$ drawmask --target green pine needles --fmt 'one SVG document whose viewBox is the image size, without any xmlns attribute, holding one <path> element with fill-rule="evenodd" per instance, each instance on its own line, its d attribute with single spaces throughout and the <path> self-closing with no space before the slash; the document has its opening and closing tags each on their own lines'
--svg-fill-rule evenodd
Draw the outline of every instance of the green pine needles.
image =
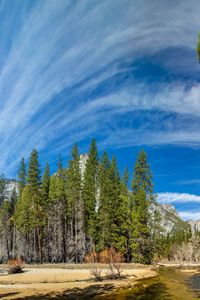
<svg viewBox="0 0 200 300">
<path fill-rule="evenodd" d="M 96 141 L 92 140 L 87 154 L 80 156 L 78 146 L 74 145 L 71 152 L 71 158 L 67 166 L 63 166 L 61 157 L 59 157 L 56 172 L 52 175 L 47 161 L 42 176 L 39 161 L 39 156 L 37 150 L 32 150 L 28 164 L 22 157 L 18 174 L 18 195 L 14 190 L 10 202 L 3 201 L 0 211 L 0 221 L 2 253 L 6 259 L 17 257 L 22 257 L 28 262 L 82 262 L 89 253 L 99 253 L 107 249 L 114 249 L 122 255 L 127 262 L 132 262 L 150 263 L 167 252 L 168 248 L 163 246 L 166 241 L 160 223 L 160 215 L 157 209 L 156 199 L 153 190 L 153 177 L 144 149 L 139 153 L 135 163 L 131 187 L 129 187 L 129 173 L 127 168 L 121 177 L 115 156 L 110 159 L 106 151 L 99 157 Z M 3 175 L 0 181 L 2 189 L 6 186 Z M 173 234 L 173 240 L 178 236 Z M 169 243 L 173 243 L 171 238 Z"/>
</svg>

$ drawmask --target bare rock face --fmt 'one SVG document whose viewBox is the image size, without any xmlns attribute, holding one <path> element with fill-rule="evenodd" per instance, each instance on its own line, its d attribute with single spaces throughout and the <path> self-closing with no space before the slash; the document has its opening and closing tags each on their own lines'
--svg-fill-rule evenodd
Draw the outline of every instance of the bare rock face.
<svg viewBox="0 0 200 300">
<path fill-rule="evenodd" d="M 16 180 L 12 179 L 5 179 L 5 185 L 2 192 L 0 194 L 0 205 L 5 201 L 9 201 L 14 190 L 18 195 L 18 185 Z"/>
<path fill-rule="evenodd" d="M 191 227 L 191 231 L 193 236 L 197 234 L 198 234 L 198 231 L 200 234 L 200 220 L 190 220 L 187 222 Z"/>
<path fill-rule="evenodd" d="M 174 206 L 170 204 L 162 204 L 163 209 L 168 212 L 175 215 L 176 217 L 180 218 L 180 217 L 176 210 Z"/>
<path fill-rule="evenodd" d="M 170 232 L 174 229 L 181 229 L 185 230 L 188 226 L 188 224 L 181 219 L 176 210 L 174 206 L 170 204 L 157 204 L 157 208 L 160 214 L 161 220 L 160 222 L 165 234 L 171 233 Z"/>
<path fill-rule="evenodd" d="M 164 230 L 164 234 L 170 233 L 174 230 L 181 233 L 182 230 L 191 230 L 192 235 L 190 237 L 188 241 L 186 241 L 181 244 L 176 244 L 172 245 L 168 259 L 175 262 L 184 262 L 199 263 L 200 261 L 200 220 L 195 220 L 197 221 L 191 220 L 186 222 L 181 219 L 176 210 L 174 206 L 170 204 L 158 204 L 158 208 L 161 216 L 161 224 Z"/>
<path fill-rule="evenodd" d="M 13 191 L 15 188 L 15 190 L 18 195 L 18 185 L 17 181 L 13 180 L 7 180 L 5 186 L 4 192 L 4 196 L 7 200 L 8 199 L 10 198 Z"/>
</svg>

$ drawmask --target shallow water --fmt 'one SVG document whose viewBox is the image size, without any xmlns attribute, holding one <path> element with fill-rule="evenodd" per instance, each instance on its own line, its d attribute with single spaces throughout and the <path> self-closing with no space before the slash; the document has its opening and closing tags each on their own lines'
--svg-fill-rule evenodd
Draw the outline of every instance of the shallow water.
<svg viewBox="0 0 200 300">
<path fill-rule="evenodd" d="M 155 278 L 140 281 L 135 288 L 128 289 L 124 289 L 111 295 L 105 296 L 98 296 L 93 299 L 97 300 L 99 299 L 112 300 L 132 300 L 130 299 L 139 300 L 189 300 L 200 299 L 200 274 L 194 274 L 187 272 L 180 272 L 182 271 L 177 269 L 171 268 L 161 268 L 159 271 L 159 276 Z"/>
</svg>

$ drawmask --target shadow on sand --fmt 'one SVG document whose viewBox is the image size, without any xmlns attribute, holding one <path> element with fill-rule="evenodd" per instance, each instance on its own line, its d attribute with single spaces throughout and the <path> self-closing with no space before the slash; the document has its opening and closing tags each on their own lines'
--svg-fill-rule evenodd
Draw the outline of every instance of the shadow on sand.
<svg viewBox="0 0 200 300">
<path fill-rule="evenodd" d="M 7 297 L 11 296 L 15 295 L 16 299 L 20 300 L 24 299 L 31 300 L 47 300 L 51 299 L 58 300 L 63 300 L 68 299 L 66 300 L 85 299 L 92 299 L 94 296 L 101 295 L 105 294 L 105 292 L 114 290 L 112 289 L 115 287 L 111 284 L 97 285 L 96 284 L 82 289 L 76 288 L 72 288 L 74 289 L 67 290 L 61 293 L 54 293 L 46 294 L 48 295 L 38 293 L 34 295 L 30 296 L 19 296 L 19 299 L 17 296 L 18 293 L 0 294 L 0 299 L 10 299 Z"/>
<path fill-rule="evenodd" d="M 20 300 L 24 299 L 31 300 L 52 300 L 50 299 L 59 300 L 66 300 L 93 299 L 95 295 L 95 299 L 99 299 L 120 300 L 132 300 L 130 299 L 137 300 L 170 300 L 172 299 L 165 285 L 161 283 L 153 283 L 148 286 L 144 284 L 139 285 L 135 288 L 130 290 L 126 289 L 116 293 L 105 295 L 106 292 L 112 292 L 114 287 L 112 284 L 93 285 L 82 289 L 76 288 L 69 290 L 67 290 L 61 293 L 53 293 L 46 295 L 37 293 L 36 295 L 30 296 L 21 296 L 17 297 L 17 293 L 12 293 L 8 294 L 0 295 L 0 299 L 8 299 L 9 295 L 12 296 L 15 294 L 16 299 Z"/>
<path fill-rule="evenodd" d="M 20 294 L 17 292 L 9 292 L 11 293 L 6 293 L 0 294 L 0 299 L 10 299 L 7 297 L 18 295 L 16 294 Z"/>
</svg>

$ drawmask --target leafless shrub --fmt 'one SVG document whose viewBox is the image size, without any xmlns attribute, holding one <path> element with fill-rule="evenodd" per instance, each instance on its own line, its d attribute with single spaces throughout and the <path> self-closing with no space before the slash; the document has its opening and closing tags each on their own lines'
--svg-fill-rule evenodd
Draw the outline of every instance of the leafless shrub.
<svg viewBox="0 0 200 300">
<path fill-rule="evenodd" d="M 104 266 L 105 268 L 104 264 L 106 264 L 106 266 L 108 277 L 114 279 L 123 277 L 122 274 L 122 264 L 124 261 L 124 255 L 113 248 L 109 248 L 111 249 L 106 249 L 99 253 L 99 254 L 94 251 L 88 254 L 85 258 L 85 262 L 91 264 L 90 274 L 98 281 L 102 280 L 102 273 Z"/>
<path fill-rule="evenodd" d="M 102 265 L 97 263 L 96 263 L 94 264 L 93 264 L 90 270 L 91 275 L 95 278 L 96 281 L 101 281 L 103 280 L 102 275 Z"/>
<path fill-rule="evenodd" d="M 108 268 L 108 276 L 111 278 L 121 278 L 122 276 L 122 264 L 124 261 L 124 259 L 123 254 L 119 252 L 113 248 L 109 248 L 111 249 L 106 249 L 100 253 L 100 261 L 108 265 L 107 270 Z"/>
<path fill-rule="evenodd" d="M 102 279 L 102 265 L 99 261 L 99 255 L 94 251 L 93 251 L 88 254 L 87 254 L 85 258 L 85 262 L 91 264 L 90 271 L 91 275 L 95 278 L 96 281 L 101 281 Z"/>
</svg>

